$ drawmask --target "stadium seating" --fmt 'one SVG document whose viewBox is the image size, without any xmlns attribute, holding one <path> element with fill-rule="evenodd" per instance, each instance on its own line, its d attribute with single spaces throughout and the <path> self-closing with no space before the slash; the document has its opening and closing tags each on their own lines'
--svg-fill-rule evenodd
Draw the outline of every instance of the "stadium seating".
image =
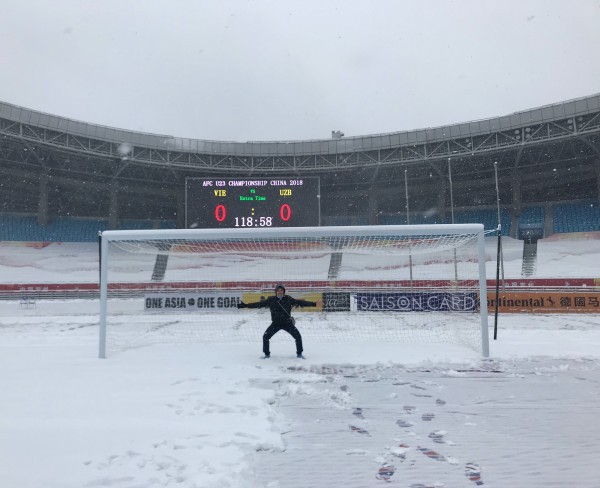
<svg viewBox="0 0 600 488">
<path fill-rule="evenodd" d="M 496 230 L 498 226 L 498 213 L 496 209 L 484 209 L 480 210 L 475 209 L 471 210 L 464 210 L 455 213 L 455 223 L 482 223 L 486 231 Z M 502 235 L 507 236 L 510 234 L 511 220 L 509 209 L 501 209 L 500 217 L 501 216 Z"/>
<path fill-rule="evenodd" d="M 108 230 L 108 221 L 104 219 L 61 217 L 54 217 L 48 225 L 38 225 L 36 216 L 27 216 L 11 214 L 0 214 L 0 240 L 9 241 L 52 242 L 93 242 L 97 240 L 99 231 Z M 600 205 L 593 200 L 579 203 L 559 204 L 553 206 L 553 233 L 559 233 L 600 231 Z M 497 209 L 472 209 L 455 211 L 454 222 L 459 223 L 483 223 L 486 230 L 491 231 L 497 229 Z M 120 220 L 117 229 L 176 229 L 176 220 L 153 221 L 149 220 Z M 532 206 L 524 208 L 517 221 L 519 228 L 544 225 L 546 214 L 543 206 Z M 322 225 L 368 225 L 367 216 L 322 216 Z M 437 214 L 415 213 L 410 216 L 410 224 L 442 224 L 451 222 L 450 213 L 443 219 L 438 218 Z M 378 225 L 406 225 L 406 214 L 380 214 L 378 218 Z M 501 209 L 502 234 L 506 236 L 510 233 L 511 219 L 509 209 Z"/>
<path fill-rule="evenodd" d="M 177 227 L 177 222 L 174 220 L 161 220 L 160 223 L 160 229 L 176 229 Z"/>
<path fill-rule="evenodd" d="M 420 213 L 422 214 L 411 215 L 411 224 L 417 225 L 430 224 L 442 224 L 451 222 L 449 214 L 446 219 L 439 218 L 436 214 L 430 214 Z"/>
<path fill-rule="evenodd" d="M 379 216 L 378 221 L 378 225 L 406 225 L 406 216 L 401 215 L 397 214 L 383 214 Z"/>
<path fill-rule="evenodd" d="M 351 217 L 341 216 L 323 216 L 321 220 L 322 225 L 333 226 L 338 226 L 351 225 Z"/>
<path fill-rule="evenodd" d="M 517 238 L 523 240 L 529 244 L 536 242 L 544 237 L 545 233 L 545 207 L 537 206 L 532 207 L 525 207 L 522 211 L 517 220 Z"/>
<path fill-rule="evenodd" d="M 524 226 L 536 225 L 543 226 L 545 217 L 545 211 L 543 206 L 532 206 L 523 208 L 522 212 L 518 219 L 518 223 L 519 227 Z"/>
<path fill-rule="evenodd" d="M 29 216 L 9 215 L 0 215 L 0 241 L 48 242 L 97 242 L 99 231 L 104 231 L 108 229 L 108 221 L 100 219 L 85 219 L 66 217 L 56 217 L 47 225 L 38 225 L 37 217 Z M 125 220 L 119 222 L 118 229 L 150 229 L 155 227 L 155 222 L 140 220 Z M 159 221 L 160 228 L 175 228 L 175 221 Z"/>
<path fill-rule="evenodd" d="M 554 218 L 553 229 L 554 233 L 587 232 L 600 231 L 600 207 L 597 202 L 591 201 L 587 202 L 555 205 L 553 208 L 553 214 Z"/>
<path fill-rule="evenodd" d="M 118 230 L 145 230 L 154 228 L 153 222 L 149 220 L 123 220 L 118 222 Z"/>
</svg>

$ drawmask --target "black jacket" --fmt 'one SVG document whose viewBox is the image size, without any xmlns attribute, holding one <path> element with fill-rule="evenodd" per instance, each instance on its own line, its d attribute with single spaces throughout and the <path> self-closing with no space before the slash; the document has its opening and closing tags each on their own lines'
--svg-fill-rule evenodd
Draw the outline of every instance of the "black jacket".
<svg viewBox="0 0 600 488">
<path fill-rule="evenodd" d="M 273 324 L 284 325 L 288 325 L 291 321 L 291 311 L 293 306 L 302 307 L 316 306 L 315 302 L 308 301 L 294 298 L 288 295 L 284 295 L 280 300 L 277 296 L 271 296 L 261 301 L 245 304 L 241 308 L 269 308 L 270 310 Z"/>
</svg>

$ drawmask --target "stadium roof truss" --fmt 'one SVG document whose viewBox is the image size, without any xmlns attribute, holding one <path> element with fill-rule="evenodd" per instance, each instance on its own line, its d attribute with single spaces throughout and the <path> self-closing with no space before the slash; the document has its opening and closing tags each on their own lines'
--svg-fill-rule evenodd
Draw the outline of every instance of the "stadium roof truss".
<svg viewBox="0 0 600 488">
<path fill-rule="evenodd" d="M 81 171 L 113 177 L 126 177 L 130 166 L 136 166 L 135 178 L 139 178 L 141 168 L 145 168 L 150 178 L 149 168 L 159 168 L 162 180 L 166 169 L 171 169 L 174 175 L 179 172 L 230 175 L 323 173 L 388 166 L 409 166 L 463 159 L 488 161 L 509 153 L 512 166 L 519 166 L 524 153 L 531 148 L 546 153 L 559 145 L 576 145 L 579 153 L 581 144 L 598 157 L 600 153 L 600 94 L 501 117 L 429 129 L 340 139 L 324 140 L 236 143 L 186 139 L 121 130 L 65 119 L 0 102 L 0 155 L 4 161 L 12 161 L 23 164 L 40 164 L 52 158 L 55 165 L 77 171 L 70 161 L 77 159 Z"/>
</svg>

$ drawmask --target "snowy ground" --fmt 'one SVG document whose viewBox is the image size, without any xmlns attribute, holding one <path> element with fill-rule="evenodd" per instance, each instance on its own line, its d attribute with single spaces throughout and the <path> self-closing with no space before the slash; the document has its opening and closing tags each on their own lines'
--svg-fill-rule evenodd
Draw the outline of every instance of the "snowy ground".
<svg viewBox="0 0 600 488">
<path fill-rule="evenodd" d="M 158 345 L 121 352 L 105 360 L 98 359 L 98 330 L 95 310 L 84 316 L 75 304 L 64 303 L 64 312 L 52 316 L 23 314 L 16 302 L 1 302 L 0 307 L 0 486 L 26 488 L 153 488 L 157 487 L 214 488 L 376 487 L 386 485 L 412 488 L 439 487 L 599 487 L 600 475 L 596 459 L 600 443 L 600 315 L 501 315 L 498 341 L 491 341 L 491 359 L 485 360 L 472 350 L 450 345 L 410 345 L 378 343 L 305 343 L 306 360 L 295 359 L 292 339 L 275 343 L 270 360 L 261 360 L 259 343 Z M 592 277 L 593 267 L 580 268 L 567 253 L 548 258 L 559 276 Z M 93 269 L 74 253 L 71 257 L 72 282 Z M 22 257 L 20 279 L 31 280 L 32 260 Z M 48 278 L 65 269 L 50 262 L 38 264 Z M 573 259 L 586 255 L 588 263 L 600 262 L 587 247 Z"/>
<path fill-rule="evenodd" d="M 294 359 L 293 341 L 277 345 L 270 360 L 259 360 L 259 344 L 153 346 L 120 353 L 106 360 L 97 359 L 97 329 L 94 316 L 54 316 L 50 319 L 5 316 L 0 327 L 0 359 L 2 400 L 0 404 L 0 486 L 28 488 L 132 487 L 231 487 L 380 486 L 387 471 L 395 486 L 416 487 L 496 486 L 600 486 L 600 477 L 595 458 L 600 449 L 600 316 L 502 316 L 498 340 L 491 344 L 492 359 L 482 361 L 475 352 L 452 345 L 412 346 L 393 344 L 306 344 L 307 361 Z"/>
</svg>

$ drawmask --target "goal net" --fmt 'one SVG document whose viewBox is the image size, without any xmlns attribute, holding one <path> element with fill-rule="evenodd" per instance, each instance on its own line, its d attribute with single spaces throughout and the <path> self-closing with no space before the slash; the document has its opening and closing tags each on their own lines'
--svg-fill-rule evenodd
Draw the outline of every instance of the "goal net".
<svg viewBox="0 0 600 488">
<path fill-rule="evenodd" d="M 272 295 L 276 284 L 283 283 L 289 296 L 318 303 L 316 307 L 294 309 L 293 314 L 305 343 L 347 341 L 364 342 L 448 343 L 461 344 L 488 356 L 487 312 L 483 226 L 479 224 L 429 225 L 244 229 L 105 231 L 101 238 L 100 327 L 100 358 L 127 349 L 158 343 L 193 342 L 253 342 L 260 351 L 262 334 L 271 321 L 269 309 L 237 309 L 238 302 L 255 302 Z M 286 333 L 273 336 L 272 344 L 283 341 L 292 352 L 294 343 Z"/>
</svg>

